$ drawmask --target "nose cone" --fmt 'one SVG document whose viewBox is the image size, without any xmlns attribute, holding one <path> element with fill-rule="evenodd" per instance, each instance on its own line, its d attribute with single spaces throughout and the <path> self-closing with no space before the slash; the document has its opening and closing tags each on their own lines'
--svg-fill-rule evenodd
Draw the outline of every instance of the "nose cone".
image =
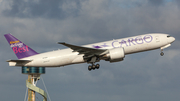
<svg viewBox="0 0 180 101">
<path fill-rule="evenodd" d="M 175 39 L 174 37 L 169 37 L 168 41 L 170 42 L 168 43 L 172 43 L 176 40 Z"/>
</svg>

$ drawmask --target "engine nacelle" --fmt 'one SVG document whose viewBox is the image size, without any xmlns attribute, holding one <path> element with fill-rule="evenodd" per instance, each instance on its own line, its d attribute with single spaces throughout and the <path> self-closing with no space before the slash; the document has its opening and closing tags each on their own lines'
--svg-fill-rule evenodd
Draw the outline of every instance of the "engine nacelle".
<svg viewBox="0 0 180 101">
<path fill-rule="evenodd" d="M 108 61 L 113 62 L 115 62 L 122 61 L 125 56 L 124 49 L 125 48 L 114 48 L 109 50 L 109 54 L 106 55 L 109 57 Z"/>
</svg>

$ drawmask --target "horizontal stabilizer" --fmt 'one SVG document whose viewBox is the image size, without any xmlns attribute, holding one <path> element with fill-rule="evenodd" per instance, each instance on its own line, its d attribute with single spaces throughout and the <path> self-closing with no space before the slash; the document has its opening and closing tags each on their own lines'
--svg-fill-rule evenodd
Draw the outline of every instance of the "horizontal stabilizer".
<svg viewBox="0 0 180 101">
<path fill-rule="evenodd" d="M 10 60 L 6 61 L 9 62 L 9 66 L 22 66 L 32 61 L 33 60 Z"/>
<path fill-rule="evenodd" d="M 20 63 L 27 62 L 31 62 L 33 60 L 7 60 L 7 62 L 22 62 Z"/>
</svg>

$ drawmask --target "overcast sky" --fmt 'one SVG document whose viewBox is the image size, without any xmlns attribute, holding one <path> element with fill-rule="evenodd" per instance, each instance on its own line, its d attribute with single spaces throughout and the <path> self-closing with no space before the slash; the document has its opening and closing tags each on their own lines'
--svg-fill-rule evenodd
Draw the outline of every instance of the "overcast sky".
<svg viewBox="0 0 180 101">
<path fill-rule="evenodd" d="M 160 53 L 160 49 L 146 52 L 129 55 L 126 55 L 124 61 L 115 63 L 111 63 L 102 61 L 100 63 L 101 66 L 99 70 L 88 72 L 88 64 L 84 63 L 84 64 L 73 65 L 57 68 L 50 68 L 46 69 L 46 74 L 42 76 L 48 90 L 48 92 L 52 101 L 179 101 L 180 99 L 180 52 L 180 0 L 0 0 L 0 45 L 1 49 L 0 54 L 0 61 L 1 65 L 0 70 L 0 101 L 23 101 L 25 96 L 27 75 L 21 74 L 21 67 L 9 67 L 6 60 L 11 59 L 17 59 L 4 37 L 4 34 L 10 33 L 35 50 L 40 53 L 58 49 L 67 48 L 56 43 L 59 42 L 65 42 L 77 45 L 81 45 L 127 37 L 143 34 L 152 33 L 166 33 L 176 38 L 176 40 L 172 45 L 172 46 L 164 50 L 165 55 L 161 58 Z M 42 79 L 38 82 L 37 86 L 43 89 Z M 36 101 L 42 101 L 43 98 L 37 94 Z"/>
</svg>

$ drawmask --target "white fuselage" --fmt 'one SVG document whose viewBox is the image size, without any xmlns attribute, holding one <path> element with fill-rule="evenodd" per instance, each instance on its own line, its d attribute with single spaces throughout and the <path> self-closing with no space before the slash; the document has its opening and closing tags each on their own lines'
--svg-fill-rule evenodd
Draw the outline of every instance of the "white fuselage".
<svg viewBox="0 0 180 101">
<path fill-rule="evenodd" d="M 148 34 L 131 37 L 119 39 L 103 42 L 86 45 L 83 45 L 83 47 L 86 47 L 100 49 L 107 49 L 118 48 L 123 47 L 124 49 L 125 55 L 139 52 L 151 50 L 160 48 L 171 44 L 175 39 L 172 38 L 174 37 L 167 38 L 168 34 L 160 34 L 156 33 L 158 34 Z M 31 62 L 24 64 L 19 64 L 24 66 L 39 67 L 57 67 L 74 64 L 83 63 L 85 62 L 83 58 L 83 54 L 79 55 L 78 54 L 80 53 L 76 52 L 73 52 L 73 50 L 69 48 L 70 49 L 65 49 L 48 52 L 39 54 L 25 58 L 19 59 L 22 60 L 32 60 Z"/>
</svg>

